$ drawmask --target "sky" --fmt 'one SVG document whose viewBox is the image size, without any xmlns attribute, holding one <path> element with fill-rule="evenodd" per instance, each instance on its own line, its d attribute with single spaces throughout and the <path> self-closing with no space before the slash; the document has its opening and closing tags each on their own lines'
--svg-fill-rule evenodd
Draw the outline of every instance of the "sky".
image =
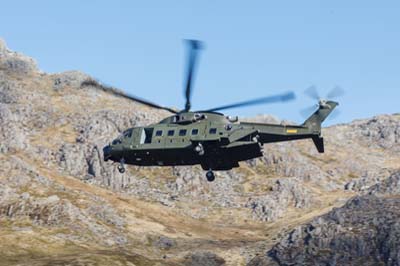
<svg viewBox="0 0 400 266">
<path fill-rule="evenodd" d="M 4 39 L 10 49 L 21 52 L 36 59 L 41 70 L 52 73 L 70 70 L 80 70 L 108 84 L 161 105 L 184 108 L 183 92 L 186 48 L 183 39 L 198 39 L 204 42 L 205 48 L 200 55 L 192 100 L 192 109 L 204 109 L 259 97 L 294 91 L 298 97 L 293 102 L 254 106 L 246 108 L 227 110 L 226 115 L 253 116 L 259 114 L 272 114 L 278 117 L 300 123 L 304 120 L 299 111 L 316 103 L 304 94 L 306 88 L 315 85 L 323 97 L 337 84 L 347 92 L 339 99 L 340 116 L 327 121 L 325 125 L 347 122 L 380 114 L 400 113 L 400 1 L 343 0 L 329 1 L 239 1 L 229 0 L 179 1 L 175 0 L 163 1 L 80 1 L 76 0 L 62 1 L 24 1 L 14 0 L 1 3 L 0 28 L 0 38 Z"/>
</svg>

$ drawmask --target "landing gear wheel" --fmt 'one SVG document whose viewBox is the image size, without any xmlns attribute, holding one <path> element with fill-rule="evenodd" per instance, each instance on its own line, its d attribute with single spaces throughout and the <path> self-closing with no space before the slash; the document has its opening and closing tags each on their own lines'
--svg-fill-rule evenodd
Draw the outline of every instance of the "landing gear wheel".
<svg viewBox="0 0 400 266">
<path fill-rule="evenodd" d="M 214 181 L 215 180 L 215 176 L 212 170 L 208 170 L 210 171 L 207 171 L 206 176 L 207 180 L 210 182 Z"/>
<path fill-rule="evenodd" d="M 122 175 L 125 171 L 125 168 L 122 166 L 118 166 L 118 170 Z"/>
<path fill-rule="evenodd" d="M 121 159 L 120 164 L 118 166 L 118 170 L 122 175 L 125 171 L 125 167 L 124 166 L 125 160 L 123 159 Z"/>
</svg>

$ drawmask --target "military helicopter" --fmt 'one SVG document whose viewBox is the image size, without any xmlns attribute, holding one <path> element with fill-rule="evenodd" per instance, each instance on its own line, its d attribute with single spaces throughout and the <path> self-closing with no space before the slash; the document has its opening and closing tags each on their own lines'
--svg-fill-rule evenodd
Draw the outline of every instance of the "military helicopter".
<svg viewBox="0 0 400 266">
<path fill-rule="evenodd" d="M 227 116 L 217 111 L 252 105 L 291 101 L 296 95 L 292 92 L 250 100 L 199 111 L 191 111 L 191 101 L 192 83 L 195 70 L 198 52 L 202 47 L 202 43 L 195 40 L 188 40 L 189 47 L 186 86 L 184 90 L 186 101 L 185 108 L 180 111 L 153 103 L 135 96 L 117 92 L 120 96 L 157 109 L 166 110 L 174 114 L 159 122 L 148 126 L 130 128 L 125 131 L 108 145 L 103 148 L 104 160 L 118 162 L 118 169 L 121 174 L 125 172 L 125 164 L 144 166 L 166 166 L 199 165 L 206 171 L 206 177 L 209 182 L 214 181 L 215 177 L 213 171 L 220 170 L 229 170 L 239 166 L 239 162 L 262 156 L 263 144 L 277 142 L 304 139 L 311 139 L 320 153 L 324 153 L 324 143 L 321 134 L 321 124 L 339 103 L 319 98 L 317 108 L 307 120 L 301 125 L 267 124 L 261 123 L 239 122 L 237 117 Z M 312 89 L 311 94 L 315 94 Z"/>
</svg>

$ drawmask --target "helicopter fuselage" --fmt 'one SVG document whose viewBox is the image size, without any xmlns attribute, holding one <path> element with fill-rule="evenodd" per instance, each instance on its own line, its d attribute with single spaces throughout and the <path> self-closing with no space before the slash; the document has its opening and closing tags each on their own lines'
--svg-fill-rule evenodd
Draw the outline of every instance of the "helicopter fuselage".
<svg viewBox="0 0 400 266">
<path fill-rule="evenodd" d="M 103 149 L 104 159 L 129 164 L 143 166 L 164 166 L 193 165 L 200 164 L 204 170 L 228 170 L 239 166 L 238 162 L 262 156 L 262 148 L 265 143 L 311 138 L 316 142 L 321 141 L 320 134 L 320 129 L 306 125 L 291 125 L 238 122 L 236 117 L 227 117 L 220 113 L 210 112 L 184 112 L 167 118 L 158 123 L 143 127 L 135 127 L 127 130 L 110 144 Z"/>
</svg>

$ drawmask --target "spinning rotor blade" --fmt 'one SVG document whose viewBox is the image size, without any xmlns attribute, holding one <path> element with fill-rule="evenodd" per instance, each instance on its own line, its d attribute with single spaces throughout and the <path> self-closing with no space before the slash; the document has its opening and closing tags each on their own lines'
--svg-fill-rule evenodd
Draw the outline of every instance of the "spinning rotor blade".
<svg viewBox="0 0 400 266">
<path fill-rule="evenodd" d="M 305 118 L 309 117 L 312 113 L 316 111 L 318 106 L 316 105 L 312 105 L 312 106 L 305 108 L 300 111 L 300 114 Z"/>
<path fill-rule="evenodd" d="M 232 108 L 248 106 L 260 104 L 272 103 L 279 102 L 284 102 L 289 101 L 295 99 L 295 95 L 294 92 L 288 92 L 286 93 L 277 95 L 254 99 L 253 100 L 245 101 L 233 104 L 227 105 L 222 106 L 206 110 L 207 111 L 218 111 Z"/>
<path fill-rule="evenodd" d="M 316 87 L 314 85 L 306 89 L 304 93 L 313 99 L 318 100 L 321 98 Z"/>
<path fill-rule="evenodd" d="M 300 113 L 303 117 L 307 117 L 311 115 L 314 111 L 316 111 L 321 102 L 342 96 L 346 93 L 345 92 L 341 87 L 337 86 L 332 89 L 326 96 L 326 100 L 322 99 L 321 98 L 316 87 L 314 86 L 310 86 L 312 87 L 307 88 L 304 93 L 312 98 L 319 101 L 317 102 L 320 102 L 316 105 L 311 106 L 301 110 Z M 328 119 L 333 119 L 337 118 L 340 114 L 340 110 L 336 109 L 329 115 Z"/>
<path fill-rule="evenodd" d="M 334 120 L 340 116 L 341 114 L 340 110 L 338 109 L 334 109 L 331 114 L 326 118 L 329 120 Z"/>
<path fill-rule="evenodd" d="M 127 94 L 121 91 L 115 90 L 113 92 L 114 94 L 124 98 L 138 102 L 151 107 L 168 111 L 174 113 L 178 113 L 177 111 L 171 108 L 161 106 L 151 102 L 138 97 Z"/>
<path fill-rule="evenodd" d="M 186 102 L 184 111 L 189 111 L 191 107 L 190 99 L 191 95 L 191 91 L 192 83 L 196 65 L 197 56 L 198 50 L 202 49 L 202 44 L 200 41 L 194 40 L 188 40 L 186 41 L 189 46 L 189 53 L 187 67 L 187 72 L 186 76 L 187 76 L 185 91 L 184 91 L 186 99 Z"/>
<path fill-rule="evenodd" d="M 344 91 L 341 87 L 337 86 L 333 88 L 327 95 L 327 99 L 337 98 L 338 97 L 343 96 L 345 92 Z"/>
</svg>

